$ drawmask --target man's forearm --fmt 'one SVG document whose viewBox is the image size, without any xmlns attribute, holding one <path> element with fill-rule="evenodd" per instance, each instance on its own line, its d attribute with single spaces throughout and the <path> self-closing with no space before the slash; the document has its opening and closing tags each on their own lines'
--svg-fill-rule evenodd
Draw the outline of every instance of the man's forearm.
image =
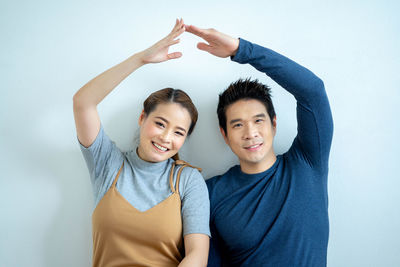
<svg viewBox="0 0 400 267">
<path fill-rule="evenodd" d="M 240 38 L 239 48 L 236 54 L 232 59 L 232 60 L 242 64 L 249 63 L 258 70 L 265 73 L 281 86 L 296 97 L 297 101 L 304 101 L 310 97 L 314 97 L 319 94 L 324 94 L 324 90 L 322 80 L 317 77 L 316 75 L 306 68 L 284 56 L 272 50 L 250 42 Z"/>
</svg>

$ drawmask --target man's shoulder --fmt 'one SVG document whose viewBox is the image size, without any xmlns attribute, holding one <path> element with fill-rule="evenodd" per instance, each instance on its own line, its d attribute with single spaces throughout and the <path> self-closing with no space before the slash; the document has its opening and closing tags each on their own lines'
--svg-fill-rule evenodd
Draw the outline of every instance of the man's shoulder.
<svg viewBox="0 0 400 267">
<path fill-rule="evenodd" d="M 210 197 L 211 198 L 214 193 L 219 192 L 216 194 L 219 194 L 227 189 L 227 185 L 231 180 L 233 178 L 238 174 L 238 170 L 240 170 L 240 166 L 239 165 L 235 165 L 228 169 L 225 173 L 218 175 L 212 177 L 206 180 L 207 187 L 209 191 Z"/>
</svg>

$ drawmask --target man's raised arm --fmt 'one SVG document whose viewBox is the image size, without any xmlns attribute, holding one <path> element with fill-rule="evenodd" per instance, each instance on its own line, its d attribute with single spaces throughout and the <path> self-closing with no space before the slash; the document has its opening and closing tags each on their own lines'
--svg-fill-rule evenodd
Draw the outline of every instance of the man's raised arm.
<svg viewBox="0 0 400 267">
<path fill-rule="evenodd" d="M 228 35 L 219 32 L 214 29 L 201 29 L 192 25 L 186 25 L 186 31 L 194 34 L 204 39 L 207 43 L 198 43 L 197 47 L 214 55 L 220 57 L 226 57 L 230 56 L 232 60 L 242 64 L 249 63 L 258 70 L 266 74 L 295 97 L 297 101 L 297 112 L 298 132 L 294 142 L 290 150 L 295 155 L 301 157 L 313 167 L 319 169 L 327 170 L 329 153 L 330 149 L 333 131 L 333 123 L 329 103 L 322 80 L 306 68 L 300 65 L 284 56 L 269 49 L 247 41 L 243 39 L 234 38 Z"/>
</svg>

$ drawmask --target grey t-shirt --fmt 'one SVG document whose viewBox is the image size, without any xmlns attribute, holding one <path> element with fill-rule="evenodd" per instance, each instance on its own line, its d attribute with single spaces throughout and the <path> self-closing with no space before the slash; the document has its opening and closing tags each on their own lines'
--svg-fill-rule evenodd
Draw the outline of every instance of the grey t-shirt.
<svg viewBox="0 0 400 267">
<path fill-rule="evenodd" d="M 110 188 L 118 171 L 124 161 L 124 166 L 117 182 L 116 187 L 120 194 L 135 208 L 140 211 L 144 211 L 149 209 L 158 204 L 172 194 L 169 183 L 169 176 L 173 160 L 171 159 L 156 163 L 152 163 L 144 161 L 138 157 L 136 150 L 125 152 L 121 152 L 117 146 L 109 138 L 105 133 L 102 125 L 98 134 L 92 145 L 86 148 L 80 144 L 81 149 L 89 170 L 95 199 L 96 206 Z M 205 234 L 210 236 L 209 223 L 209 204 L 208 191 L 204 179 L 198 170 L 190 167 L 185 167 L 182 172 L 179 183 L 179 192 L 182 204 L 181 210 L 182 214 L 183 230 L 183 235 L 195 233 Z M 174 169 L 174 186 L 176 182 L 176 174 L 180 167 Z"/>
</svg>

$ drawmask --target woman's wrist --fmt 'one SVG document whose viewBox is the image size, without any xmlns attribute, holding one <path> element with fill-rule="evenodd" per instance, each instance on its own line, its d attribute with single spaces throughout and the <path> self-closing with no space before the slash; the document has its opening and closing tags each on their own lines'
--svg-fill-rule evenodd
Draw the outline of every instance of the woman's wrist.
<svg viewBox="0 0 400 267">
<path fill-rule="evenodd" d="M 136 54 L 132 55 L 130 59 L 134 62 L 135 65 L 137 65 L 137 67 L 140 67 L 144 65 L 148 64 L 148 61 L 147 63 L 144 57 L 144 51 L 140 51 L 142 52 L 134 53 Z"/>
</svg>

